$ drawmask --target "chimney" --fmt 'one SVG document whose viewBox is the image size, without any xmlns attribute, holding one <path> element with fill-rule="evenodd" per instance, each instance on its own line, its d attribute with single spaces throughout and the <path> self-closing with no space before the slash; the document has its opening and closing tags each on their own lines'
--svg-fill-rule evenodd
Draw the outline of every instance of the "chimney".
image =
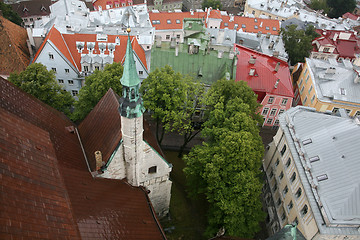
<svg viewBox="0 0 360 240">
<path fill-rule="evenodd" d="M 99 169 L 103 166 L 102 155 L 101 151 L 97 151 L 95 152 L 96 166 L 96 171 L 101 170 Z"/>
<path fill-rule="evenodd" d="M 278 72 L 280 66 L 280 62 L 277 62 L 276 66 L 274 70 L 276 72 Z"/>
<path fill-rule="evenodd" d="M 229 22 L 233 22 L 234 20 L 234 15 L 232 14 L 230 14 L 230 17 Z"/>
<path fill-rule="evenodd" d="M 249 62 L 249 64 L 253 64 L 254 65 L 256 61 L 256 57 L 252 55 L 251 56 Z"/>
<path fill-rule="evenodd" d="M 276 90 L 280 81 L 280 79 L 277 79 L 275 84 L 274 87 Z"/>
</svg>

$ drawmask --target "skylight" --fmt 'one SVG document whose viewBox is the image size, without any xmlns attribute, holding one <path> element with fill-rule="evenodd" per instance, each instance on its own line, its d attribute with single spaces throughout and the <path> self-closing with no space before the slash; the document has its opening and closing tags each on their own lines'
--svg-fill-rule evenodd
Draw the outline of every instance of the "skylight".
<svg viewBox="0 0 360 240">
<path fill-rule="evenodd" d="M 328 178 L 327 174 L 324 174 L 320 175 L 316 177 L 319 182 L 322 181 L 329 179 Z"/>
<path fill-rule="evenodd" d="M 306 145 L 312 143 L 312 139 L 310 138 L 308 139 L 304 139 L 306 140 L 302 141 L 303 145 Z"/>
<path fill-rule="evenodd" d="M 315 156 L 313 158 L 312 156 L 309 160 L 311 164 L 312 163 L 320 160 L 319 156 Z"/>
</svg>

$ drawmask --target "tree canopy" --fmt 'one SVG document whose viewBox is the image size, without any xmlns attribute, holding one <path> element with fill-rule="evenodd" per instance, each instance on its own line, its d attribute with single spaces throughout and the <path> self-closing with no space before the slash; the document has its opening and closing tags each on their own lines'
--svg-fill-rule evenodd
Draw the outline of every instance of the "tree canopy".
<svg viewBox="0 0 360 240">
<path fill-rule="evenodd" d="M 2 2 L 0 2 L 0 9 L 2 13 L 3 17 L 20 26 L 21 26 L 22 22 L 22 18 L 14 11 L 12 10 L 11 6 Z"/>
<path fill-rule="evenodd" d="M 330 9 L 329 16 L 329 17 L 336 18 L 340 17 L 347 12 L 353 12 L 356 6 L 356 1 L 354 0 L 327 0 L 327 4 Z"/>
<path fill-rule="evenodd" d="M 217 9 L 221 10 L 222 6 L 221 1 L 219 0 L 203 0 L 202 5 L 202 7 L 203 9 L 211 7 L 211 8 L 216 9 Z"/>
<path fill-rule="evenodd" d="M 26 92 L 32 95 L 45 103 L 62 112 L 69 116 L 70 114 L 70 109 L 74 101 L 74 100 L 70 93 L 61 88 L 58 84 L 56 80 L 55 75 L 53 71 L 48 71 L 45 66 L 40 63 L 33 63 L 26 68 L 23 72 L 19 73 L 12 73 L 8 79 L 8 80 L 16 85 Z"/>
<path fill-rule="evenodd" d="M 79 100 L 75 102 L 75 109 L 72 115 L 72 120 L 77 121 L 83 120 L 110 88 L 111 88 L 118 94 L 122 94 L 122 86 L 120 82 L 120 77 L 121 79 L 123 71 L 123 67 L 120 62 L 107 65 L 102 71 L 96 70 L 92 75 L 85 77 L 85 85 L 80 90 L 78 96 Z"/>
<path fill-rule="evenodd" d="M 310 4 L 309 3 L 309 7 L 313 9 L 314 10 L 318 10 L 322 11 L 327 14 L 328 14 L 330 9 L 329 8 L 327 4 L 327 0 L 312 0 Z"/>
<path fill-rule="evenodd" d="M 263 154 L 263 147 L 259 132 L 259 126 L 263 121 L 257 113 L 259 105 L 256 101 L 256 97 L 252 90 L 243 82 L 235 82 L 231 80 L 221 80 L 212 85 L 206 96 L 206 101 L 208 108 L 208 119 L 204 124 L 203 135 L 209 139 L 200 146 L 196 146 L 185 158 L 186 166 L 184 170 L 186 176 L 190 196 L 195 197 L 204 194 L 209 203 L 207 237 L 214 236 L 219 229 L 224 227 L 226 235 L 245 237 L 252 237 L 259 229 L 259 221 L 263 220 L 264 214 L 261 209 L 260 195 L 262 187 L 260 167 Z"/>
<path fill-rule="evenodd" d="M 280 32 L 285 46 L 285 49 L 288 54 L 291 65 L 293 65 L 299 62 L 304 62 L 304 58 L 309 57 L 310 53 L 312 49 L 312 40 L 318 36 L 315 30 L 314 26 L 310 25 L 307 27 L 305 31 L 301 29 L 297 29 L 297 25 L 291 25 L 285 27 L 287 28 L 281 28 Z"/>
<path fill-rule="evenodd" d="M 192 117 L 202 95 L 203 89 L 199 82 L 195 82 L 190 76 L 183 76 L 179 73 L 177 73 L 169 66 L 167 65 L 160 69 L 158 68 L 149 74 L 148 78 L 143 81 L 141 86 L 141 90 L 143 97 L 144 105 L 146 109 L 150 110 L 152 116 L 156 121 L 156 136 L 158 142 L 160 145 L 166 132 L 176 131 L 184 135 L 184 145 L 193 138 L 194 125 L 192 123 Z"/>
</svg>

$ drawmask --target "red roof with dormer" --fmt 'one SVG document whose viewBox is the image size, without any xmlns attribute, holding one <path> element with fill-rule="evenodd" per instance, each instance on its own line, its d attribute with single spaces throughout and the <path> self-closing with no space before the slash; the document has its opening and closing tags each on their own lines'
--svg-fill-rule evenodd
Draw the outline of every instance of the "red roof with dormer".
<svg viewBox="0 0 360 240">
<path fill-rule="evenodd" d="M 359 16 L 356 15 L 349 12 L 348 12 L 344 14 L 343 13 L 342 18 L 347 19 L 348 18 L 352 20 L 358 20 Z"/>
<path fill-rule="evenodd" d="M 316 32 L 321 35 L 321 36 L 313 40 L 313 51 L 318 53 L 318 49 L 316 45 L 316 41 L 320 46 L 331 46 L 335 48 L 333 54 L 339 54 L 339 57 L 352 59 L 355 58 L 355 54 L 360 54 L 360 42 L 353 31 L 325 30 L 317 29 Z"/>
<path fill-rule="evenodd" d="M 138 4 L 142 4 L 145 2 L 142 0 L 95 0 L 93 3 L 94 8 L 95 10 L 99 10 L 99 6 L 100 6 L 102 10 L 110 9 L 119 8 L 127 6 L 138 5 Z"/>
<path fill-rule="evenodd" d="M 85 42 L 84 49 L 82 50 L 82 54 L 88 54 L 87 45 L 88 42 L 95 42 L 94 54 L 100 54 L 99 43 L 115 43 L 118 37 L 120 44 L 115 46 L 113 62 L 119 62 L 123 63 L 125 55 L 126 49 L 127 40 L 127 36 L 121 35 L 107 35 L 107 41 L 97 41 L 97 34 L 62 34 L 53 26 L 47 35 L 44 41 L 35 56 L 33 62 L 35 62 L 41 52 L 43 48 L 47 42 L 51 42 L 63 55 L 70 63 L 80 71 L 81 71 L 81 54 L 78 49 L 76 45 L 77 42 Z M 146 56 L 143 49 L 138 43 L 136 37 L 130 37 L 131 39 L 133 49 L 136 54 L 147 70 Z M 105 55 L 109 55 L 109 51 L 107 48 L 104 52 Z"/>
<path fill-rule="evenodd" d="M 241 31 L 247 32 L 258 33 L 259 31 L 265 34 L 269 33 L 273 35 L 278 35 L 280 28 L 280 23 L 278 20 L 270 19 L 264 19 L 244 17 L 238 16 L 222 15 L 220 10 L 210 10 L 208 18 L 221 20 L 220 28 L 223 29 L 227 28 L 230 29 L 243 30 Z M 188 18 L 203 19 L 206 26 L 207 12 L 149 12 L 149 16 L 153 26 L 158 30 L 177 29 L 183 29 L 183 19 Z"/>
<path fill-rule="evenodd" d="M 236 69 L 236 81 L 246 81 L 251 88 L 252 88 L 254 92 L 260 95 L 265 93 L 270 94 L 291 97 L 293 97 L 292 85 L 288 63 L 275 57 L 264 54 L 245 47 L 237 44 L 235 44 L 235 51 L 238 52 L 237 58 L 238 58 Z M 255 58 L 255 64 L 248 63 L 251 58 Z M 278 64 L 278 69 L 276 72 L 276 67 Z M 254 72 L 251 76 L 250 72 Z"/>
</svg>

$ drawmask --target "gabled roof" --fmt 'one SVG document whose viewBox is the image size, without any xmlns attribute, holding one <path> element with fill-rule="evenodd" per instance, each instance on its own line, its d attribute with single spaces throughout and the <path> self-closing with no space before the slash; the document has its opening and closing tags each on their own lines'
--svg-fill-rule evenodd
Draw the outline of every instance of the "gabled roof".
<svg viewBox="0 0 360 240">
<path fill-rule="evenodd" d="M 235 24 L 237 24 L 237 26 L 236 30 L 238 30 L 242 29 L 242 31 L 247 32 L 251 32 L 256 33 L 260 32 L 264 34 L 271 33 L 269 34 L 275 35 L 279 35 L 280 26 L 280 22 L 279 20 L 271 19 L 253 18 L 238 16 L 233 16 L 234 20 L 230 21 L 231 16 L 227 15 L 222 15 L 222 22 L 220 28 L 224 28 L 235 29 Z M 244 25 L 245 27 L 242 26 Z"/>
<path fill-rule="evenodd" d="M 5 226 L 7 237 L 12 238 L 27 237 L 33 239 L 111 239 L 166 239 L 156 217 L 146 193 L 141 187 L 133 187 L 121 180 L 114 180 L 93 178 L 88 169 L 76 131 L 71 130 L 76 126 L 66 116 L 24 92 L 6 80 L 0 78 L 0 91 L 1 131 L 7 131 L 0 136 L 2 140 L 1 147 L 6 149 L 6 161 L 2 161 L 1 173 L 3 177 L 0 183 L 1 189 L 5 189 L 0 200 L 1 215 L 0 219 Z"/>
<path fill-rule="evenodd" d="M 117 147 L 122 138 L 121 127 L 121 120 L 119 112 L 119 101 L 120 97 L 110 88 L 108 91 L 94 108 L 80 124 L 78 129 L 79 129 L 80 136 L 90 165 L 91 170 L 95 170 L 96 163 L 94 151 L 101 151 L 103 160 L 106 164 L 107 163 L 111 155 Z M 146 121 L 144 121 L 144 140 L 147 141 L 164 159 L 164 156 L 153 135 Z M 102 142 L 98 140 L 102 138 Z"/>
<path fill-rule="evenodd" d="M 15 71 L 21 72 L 29 65 L 30 59 L 29 48 L 28 50 L 26 39 L 27 41 L 27 33 L 25 29 L 0 16 L 0 53 L 0 74 L 8 75 Z"/>
<path fill-rule="evenodd" d="M 236 44 L 234 49 L 239 52 L 238 56 L 237 54 L 238 60 L 236 68 L 236 81 L 246 81 L 251 88 L 252 88 L 254 92 L 260 92 L 284 96 L 293 97 L 292 85 L 290 75 L 288 64 L 284 61 L 274 57 L 270 56 L 264 54 Z M 249 61 L 251 57 L 256 58 L 255 64 L 250 64 Z M 251 69 L 254 69 L 254 73 L 252 77 L 249 73 Z M 279 62 L 279 67 L 278 71 L 275 71 L 276 66 Z M 280 80 L 277 85 L 277 88 L 275 88 L 276 83 L 278 79 Z"/>
<path fill-rule="evenodd" d="M 76 42 L 85 42 L 84 48 L 82 52 L 84 54 L 88 54 L 89 52 L 87 49 L 87 42 L 95 42 L 94 52 L 96 55 L 100 53 L 99 47 L 99 43 L 115 43 L 117 37 L 121 43 L 115 46 L 114 55 L 114 62 L 119 62 L 123 63 L 126 50 L 127 36 L 119 35 L 107 35 L 107 41 L 97 41 L 97 34 L 82 34 L 78 33 L 70 34 L 62 34 L 53 26 L 49 32 L 41 46 L 38 51 L 33 61 L 35 62 L 40 53 L 47 42 L 51 42 L 66 58 L 74 67 L 81 71 L 81 53 L 77 50 Z M 143 49 L 138 43 L 137 39 L 135 37 L 131 37 L 132 46 L 134 51 L 146 69 L 147 67 L 146 58 L 145 53 Z M 109 56 L 109 50 L 105 50 L 104 54 Z"/>
<path fill-rule="evenodd" d="M 186 18 L 196 18 L 196 19 L 205 17 L 205 13 L 203 12 L 194 12 L 193 15 L 189 12 L 161 12 L 155 11 L 157 12 L 149 12 L 149 16 L 153 26 L 154 26 L 156 30 L 160 30 L 179 29 L 183 29 L 183 20 Z"/>
<path fill-rule="evenodd" d="M 50 10 L 49 6 L 52 4 L 52 0 L 32 0 L 30 1 L 22 1 L 17 3 L 11 4 L 12 9 L 21 17 L 40 16 L 45 16 L 50 14 Z"/>
<path fill-rule="evenodd" d="M 145 2 L 142 0 L 95 0 L 94 2 L 93 0 L 93 5 L 96 10 L 98 10 L 99 6 L 101 6 L 102 10 L 107 10 L 106 5 L 112 6 L 111 7 L 107 9 L 119 8 L 124 6 L 121 4 L 125 3 L 126 6 L 136 5 L 138 4 L 142 4 Z M 119 7 L 116 7 L 117 4 L 119 4 Z"/>
<path fill-rule="evenodd" d="M 349 18 L 353 20 L 358 20 L 359 16 L 356 15 L 349 12 L 348 12 L 344 14 L 343 13 L 342 18 Z"/>
</svg>

